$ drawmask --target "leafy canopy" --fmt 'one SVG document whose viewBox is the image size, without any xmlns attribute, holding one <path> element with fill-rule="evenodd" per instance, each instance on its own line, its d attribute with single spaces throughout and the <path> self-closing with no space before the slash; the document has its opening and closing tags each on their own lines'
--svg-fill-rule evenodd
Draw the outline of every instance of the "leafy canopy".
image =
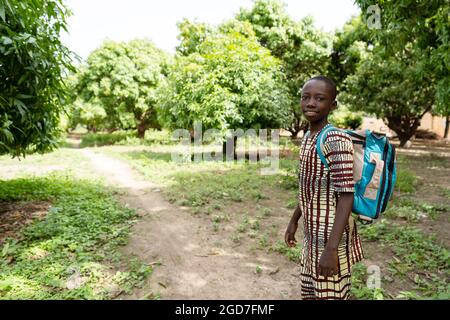
<svg viewBox="0 0 450 320">
<path fill-rule="evenodd" d="M 0 5 L 0 154 L 9 154 L 13 156 L 22 156 L 35 152 L 42 153 L 50 151 L 57 146 L 58 128 L 59 118 L 67 97 L 67 91 L 63 82 L 63 78 L 66 72 L 73 69 L 71 64 L 73 57 L 71 53 L 60 41 L 60 32 L 66 29 L 66 19 L 70 13 L 61 0 L 1 0 Z"/>
<path fill-rule="evenodd" d="M 227 129 L 268 128 L 280 127 L 286 120 L 288 115 L 289 98 L 284 85 L 280 61 L 272 56 L 270 51 L 260 45 L 255 36 L 250 25 L 236 21 L 231 21 L 210 32 L 207 37 L 202 38 L 195 34 L 184 34 L 182 38 L 199 39 L 195 51 L 185 56 L 186 50 L 181 49 L 181 55 L 178 55 L 169 75 L 168 84 L 162 92 L 159 112 L 162 123 L 173 129 L 181 128 L 192 129 L 195 121 L 201 121 L 204 129 L 214 128 L 225 134 Z M 198 30 L 203 33 L 202 28 L 196 27 L 191 29 L 194 33 Z M 182 46 L 190 41 L 182 40 Z"/>
</svg>

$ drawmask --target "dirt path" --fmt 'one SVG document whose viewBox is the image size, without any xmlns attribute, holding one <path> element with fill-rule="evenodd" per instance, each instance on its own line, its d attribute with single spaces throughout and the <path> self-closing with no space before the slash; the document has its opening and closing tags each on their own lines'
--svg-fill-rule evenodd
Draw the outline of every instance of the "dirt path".
<svg viewBox="0 0 450 320">
<path fill-rule="evenodd" d="M 244 247 L 223 246 L 207 227 L 211 222 L 204 217 L 194 216 L 185 210 L 171 204 L 164 199 L 156 185 L 144 180 L 124 162 L 107 156 L 98 154 L 86 149 L 79 150 L 91 160 L 96 170 L 105 176 L 107 183 L 127 190 L 127 196 L 122 196 L 120 200 L 139 211 L 142 217 L 134 227 L 128 245 L 122 250 L 128 255 L 137 257 L 146 263 L 161 261 L 161 265 L 155 267 L 154 271 L 144 287 L 127 296 L 123 295 L 118 299 L 139 299 L 146 296 L 159 294 L 162 299 L 299 299 L 300 293 L 297 277 L 298 269 L 295 263 L 290 262 L 281 255 L 262 252 L 250 252 Z M 255 272 L 258 265 L 262 272 Z M 224 235 L 221 243 L 226 243 Z"/>
</svg>

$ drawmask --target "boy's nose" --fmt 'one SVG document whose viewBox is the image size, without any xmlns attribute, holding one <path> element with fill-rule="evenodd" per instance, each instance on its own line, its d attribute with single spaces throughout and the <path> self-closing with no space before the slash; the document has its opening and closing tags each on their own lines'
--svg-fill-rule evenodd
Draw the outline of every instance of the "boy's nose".
<svg viewBox="0 0 450 320">
<path fill-rule="evenodd" d="M 306 106 L 308 109 L 316 109 L 317 107 L 314 101 L 315 100 L 309 100 Z"/>
</svg>

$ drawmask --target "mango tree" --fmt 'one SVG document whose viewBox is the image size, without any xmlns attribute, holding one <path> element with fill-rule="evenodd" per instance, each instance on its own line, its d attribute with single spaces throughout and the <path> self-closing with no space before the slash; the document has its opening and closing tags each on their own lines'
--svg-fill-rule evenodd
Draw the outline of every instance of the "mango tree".
<svg viewBox="0 0 450 320">
<path fill-rule="evenodd" d="M 134 40 L 127 42 L 121 42 L 107 41 L 99 48 L 90 54 L 87 60 L 87 64 L 81 69 L 75 88 L 80 100 L 77 104 L 74 112 L 82 115 L 91 114 L 104 117 L 100 124 L 104 128 L 112 130 L 117 129 L 136 129 L 138 137 L 143 138 L 147 129 L 151 127 L 159 128 L 156 115 L 157 93 L 158 89 L 165 81 L 168 69 L 169 57 L 149 40 Z M 99 119 L 92 116 L 93 121 Z M 103 108 L 103 112 L 97 108 Z"/>
<path fill-rule="evenodd" d="M 58 122 L 67 98 L 67 92 L 63 79 L 67 71 L 73 70 L 72 63 L 73 54 L 60 42 L 60 32 L 67 29 L 66 17 L 70 14 L 62 0 L 0 0 L 0 154 L 9 154 L 13 156 L 22 156 L 35 152 L 42 153 L 50 151 L 57 147 L 57 138 L 59 134 Z"/>
<path fill-rule="evenodd" d="M 183 52 L 177 56 L 168 78 L 168 84 L 161 93 L 161 102 L 159 106 L 159 114 L 161 122 L 166 126 L 173 129 L 183 128 L 193 132 L 195 121 L 201 122 L 204 130 L 215 128 L 225 140 L 229 129 L 244 129 L 279 128 L 287 123 L 289 116 L 289 96 L 284 85 L 284 80 L 280 61 L 272 56 L 269 50 L 260 45 L 250 25 L 235 21 L 231 21 L 213 32 L 199 42 L 194 51 L 187 55 Z M 190 35 L 191 39 L 199 37 Z"/>
<path fill-rule="evenodd" d="M 313 21 L 309 16 L 299 21 L 295 21 L 288 16 L 285 6 L 281 1 L 275 0 L 256 0 L 251 9 L 242 9 L 237 16 L 237 20 L 249 22 L 252 25 L 259 42 L 265 47 L 271 51 L 272 55 L 280 59 L 283 66 L 283 70 L 286 80 L 286 86 L 289 93 L 290 107 L 290 120 L 285 128 L 295 137 L 300 130 L 305 130 L 307 126 L 307 122 L 302 118 L 299 106 L 300 96 L 300 91 L 305 81 L 312 76 L 325 73 L 327 69 L 329 61 L 329 56 L 331 52 L 331 36 L 314 28 Z"/>
</svg>

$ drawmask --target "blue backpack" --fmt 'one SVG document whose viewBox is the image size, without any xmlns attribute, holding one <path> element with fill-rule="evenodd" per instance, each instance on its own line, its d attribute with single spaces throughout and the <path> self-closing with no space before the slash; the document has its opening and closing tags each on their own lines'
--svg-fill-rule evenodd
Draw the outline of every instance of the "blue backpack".
<svg viewBox="0 0 450 320">
<path fill-rule="evenodd" d="M 330 130 L 339 130 L 348 134 L 352 139 L 354 150 L 354 154 L 353 177 L 355 185 L 355 190 L 353 207 L 352 211 L 356 214 L 362 222 L 367 224 L 371 223 L 376 219 L 385 211 L 388 202 L 392 195 L 396 179 L 396 156 L 395 147 L 390 143 L 385 135 L 366 130 L 356 132 L 351 130 L 344 130 L 328 125 L 319 135 L 317 141 L 316 146 L 319 157 L 326 167 L 328 167 L 322 148 L 325 137 Z"/>
</svg>

